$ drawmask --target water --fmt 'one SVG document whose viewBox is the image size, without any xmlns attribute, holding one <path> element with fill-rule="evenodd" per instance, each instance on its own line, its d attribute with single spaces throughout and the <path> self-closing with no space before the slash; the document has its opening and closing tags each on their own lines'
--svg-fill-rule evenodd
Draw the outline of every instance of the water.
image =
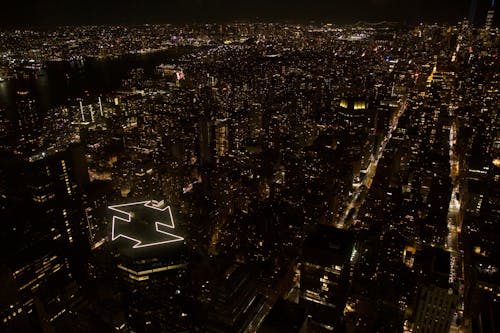
<svg viewBox="0 0 500 333">
<path fill-rule="evenodd" d="M 125 55 L 117 58 L 99 59 L 88 58 L 81 62 L 49 62 L 46 68 L 42 69 L 37 76 L 32 74 L 28 77 L 0 82 L 0 117 L 15 118 L 16 112 L 16 103 L 19 99 L 17 91 L 28 91 L 28 97 L 36 101 L 35 111 L 42 117 L 50 108 L 65 104 L 79 97 L 105 94 L 121 88 L 122 81 L 133 68 L 143 68 L 147 76 L 151 75 L 157 65 L 174 61 L 183 55 L 193 51 L 190 47 L 180 47 L 164 51 L 138 55 Z"/>
</svg>

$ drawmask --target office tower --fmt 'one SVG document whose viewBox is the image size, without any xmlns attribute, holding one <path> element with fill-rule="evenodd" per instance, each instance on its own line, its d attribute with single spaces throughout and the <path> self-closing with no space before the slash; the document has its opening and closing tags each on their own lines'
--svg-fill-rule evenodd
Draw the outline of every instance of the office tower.
<svg viewBox="0 0 500 333">
<path fill-rule="evenodd" d="M 414 332 L 419 332 L 442 333 L 449 332 L 453 316 L 457 308 L 459 298 L 454 287 L 450 282 L 450 253 L 439 248 L 433 247 L 428 247 L 423 249 L 416 255 L 415 262 L 415 268 L 417 272 L 422 272 L 420 278 L 415 317 Z"/>
<path fill-rule="evenodd" d="M 368 102 L 361 98 L 345 98 L 341 100 L 338 108 L 338 112 L 340 124 L 340 128 L 343 130 L 342 135 L 342 145 L 348 155 L 347 158 L 352 161 L 354 183 L 359 183 L 363 174 L 366 174 L 375 145 L 375 117 L 374 113 L 368 106 Z"/>
<path fill-rule="evenodd" d="M 476 27 L 483 25 L 483 20 L 486 16 L 486 23 L 485 27 L 490 28 L 493 22 L 495 1 L 493 0 L 487 1 L 489 0 L 470 0 L 468 16 L 467 19 L 469 23 L 469 26 Z M 490 23 L 488 26 L 488 21 Z"/>
<path fill-rule="evenodd" d="M 89 181 L 88 171 L 82 147 L 76 145 L 62 151 L 43 151 L 28 157 L 24 160 L 25 184 L 34 206 L 35 210 L 40 215 L 60 231 L 69 244 L 73 244 L 83 235 L 81 225 L 82 218 L 81 205 L 81 190 Z"/>
<path fill-rule="evenodd" d="M 131 330 L 137 332 L 171 332 L 186 331 L 189 319 L 185 305 L 187 280 L 187 264 L 186 247 L 183 238 L 178 235 L 183 233 L 174 222 L 173 213 L 170 207 L 165 205 L 163 201 L 150 201 L 111 206 L 109 212 L 112 217 L 112 249 L 115 259 L 115 268 L 116 274 L 119 278 L 119 290 L 122 294 L 128 325 Z"/>
<path fill-rule="evenodd" d="M 5 266 L 4 281 L 13 286 L 12 295 L 6 297 L 11 300 L 2 302 L 1 319 L 7 326 L 7 331 L 20 329 L 18 325 L 29 325 L 21 330 L 28 332 L 41 326 L 51 327 L 51 323 L 67 305 L 68 295 L 75 292 L 73 281 L 79 249 L 75 245 L 79 245 L 82 215 L 80 209 L 80 187 L 86 182 L 85 165 L 81 160 L 83 155 L 79 147 L 75 146 L 61 151 L 44 151 L 32 155 L 2 156 L 0 168 L 3 179 L 3 191 L 5 195 L 1 219 L 4 223 L 2 233 L 1 245 L 5 255 L 1 263 Z"/>
<path fill-rule="evenodd" d="M 352 130 L 361 129 L 359 130 L 369 131 L 373 129 L 374 121 L 374 117 L 373 113 L 370 109 L 368 103 L 365 99 L 359 98 L 345 98 L 341 100 L 339 105 L 338 112 L 340 116 L 341 126 L 347 129 Z"/>
<path fill-rule="evenodd" d="M 251 266 L 244 266 L 235 264 L 225 270 L 223 278 L 217 283 L 212 292 L 208 313 L 207 331 L 216 333 L 231 332 L 252 332 L 256 330 L 263 319 L 263 310 L 266 299 L 262 295 L 257 292 L 257 286 L 255 276 L 255 272 Z"/>
<path fill-rule="evenodd" d="M 466 296 L 465 311 L 472 319 L 473 327 L 477 328 L 477 332 L 495 332 L 494 327 L 498 325 L 498 316 L 500 313 L 500 308 L 498 300 L 498 296 L 500 293 L 500 263 L 498 259 L 500 254 L 498 250 L 493 244 L 498 244 L 498 233 L 489 237 L 473 237 L 471 242 L 473 247 L 471 252 L 470 267 L 468 267 L 466 286 Z"/>
<path fill-rule="evenodd" d="M 63 150 L 47 150 L 28 155 L 12 155 L 5 158 L 1 167 L 6 179 L 6 195 L 12 199 L 7 211 L 16 217 L 16 221 L 12 221 L 12 227 L 18 231 L 21 225 L 26 225 L 25 233 L 34 232 L 46 232 L 57 238 L 62 237 L 69 246 L 75 243 L 80 238 L 82 216 L 81 207 L 81 190 L 89 181 L 86 163 L 82 148 L 78 144 Z M 15 200 L 23 201 L 22 205 L 16 206 Z M 23 210 L 22 207 L 30 208 Z"/>
<path fill-rule="evenodd" d="M 305 305 L 306 311 L 310 318 L 312 324 L 321 330 L 332 331 L 339 325 L 341 315 L 345 305 L 350 271 L 350 259 L 354 250 L 354 238 L 351 232 L 324 225 L 318 225 L 314 231 L 308 235 L 303 245 L 303 251 L 301 260 L 300 279 L 301 302 Z"/>
<path fill-rule="evenodd" d="M 486 17 L 485 27 L 488 29 L 489 29 L 492 27 L 493 23 L 495 10 L 494 9 L 494 2 L 493 0 L 491 8 L 488 11 Z"/>
<path fill-rule="evenodd" d="M 500 217 L 500 161 L 497 157 L 488 167 L 488 172 L 485 177 L 485 181 L 474 188 L 474 193 L 470 193 L 471 198 L 469 205 L 471 209 L 466 212 L 470 214 L 465 222 L 468 236 L 467 249 L 470 254 L 465 258 L 468 262 L 466 269 L 466 283 L 465 287 L 466 295 L 465 312 L 472 317 L 473 325 L 480 332 L 490 332 L 494 331 L 493 327 L 498 324 L 497 320 L 500 309 L 497 296 L 500 295 L 500 253 L 497 246 L 500 241 L 500 228 L 498 224 Z M 496 151 L 492 154 L 498 156 L 498 138 L 496 138 Z"/>
<path fill-rule="evenodd" d="M 162 248 L 124 251 L 120 253 L 116 266 L 120 282 L 120 290 L 122 294 L 128 324 L 130 329 L 136 332 L 179 332 L 187 329 L 187 311 L 185 301 L 185 297 L 187 282 L 187 259 L 184 252 L 183 243 L 177 244 L 168 244 Z"/>
</svg>

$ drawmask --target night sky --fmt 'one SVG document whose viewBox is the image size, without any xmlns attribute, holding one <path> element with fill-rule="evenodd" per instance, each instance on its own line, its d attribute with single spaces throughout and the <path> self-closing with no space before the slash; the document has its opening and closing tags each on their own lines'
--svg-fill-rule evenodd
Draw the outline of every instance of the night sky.
<svg viewBox="0 0 500 333">
<path fill-rule="evenodd" d="M 37 27 L 62 25 L 134 23 L 158 23 L 225 22 L 242 20 L 283 21 L 296 21 L 301 22 L 315 20 L 336 23 L 353 23 L 361 20 L 372 22 L 386 20 L 410 23 L 427 22 L 446 22 L 455 23 L 460 19 L 468 16 L 470 0 L 296 0 L 125 0 L 7 0 L 0 3 L 0 26 L 9 27 Z M 483 13 L 489 5 L 490 0 L 476 0 L 478 4 L 477 18 L 479 22 L 484 22 Z"/>
</svg>

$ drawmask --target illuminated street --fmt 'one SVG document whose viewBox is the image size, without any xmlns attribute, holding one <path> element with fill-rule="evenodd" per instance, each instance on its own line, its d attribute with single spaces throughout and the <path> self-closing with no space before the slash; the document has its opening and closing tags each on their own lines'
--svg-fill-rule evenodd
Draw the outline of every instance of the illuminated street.
<svg viewBox="0 0 500 333">
<path fill-rule="evenodd" d="M 390 128 L 383 140 L 375 157 L 372 154 L 370 161 L 371 161 L 363 178 L 361 185 L 356 187 L 352 195 L 352 199 L 345 209 L 340 220 L 335 223 L 336 227 L 344 229 L 348 229 L 356 218 L 358 210 L 363 204 L 365 200 L 358 200 L 363 193 L 366 194 L 369 190 L 376 173 L 379 160 L 382 158 L 385 149 L 388 143 L 391 139 L 394 131 L 397 128 L 399 119 L 403 114 L 406 109 L 407 103 L 407 96 L 405 96 L 400 100 L 400 105 L 391 122 Z M 351 216 L 348 220 L 348 218 L 351 212 Z"/>
<path fill-rule="evenodd" d="M 459 302 L 457 311 L 453 318 L 453 321 L 450 327 L 450 333 L 469 333 L 471 328 L 464 326 L 468 324 L 464 319 L 464 295 L 463 256 L 459 246 L 459 239 L 461 230 L 460 205 L 460 179 L 459 158 L 456 152 L 457 134 L 456 122 L 454 119 L 451 124 L 449 146 L 450 144 L 450 178 L 452 179 L 453 189 L 450 201 L 447 218 L 448 224 L 448 233 L 445 246 L 450 253 L 450 272 L 449 281 L 457 286 L 459 297 Z M 456 116 L 456 108 L 450 106 L 450 112 L 453 118 Z"/>
</svg>

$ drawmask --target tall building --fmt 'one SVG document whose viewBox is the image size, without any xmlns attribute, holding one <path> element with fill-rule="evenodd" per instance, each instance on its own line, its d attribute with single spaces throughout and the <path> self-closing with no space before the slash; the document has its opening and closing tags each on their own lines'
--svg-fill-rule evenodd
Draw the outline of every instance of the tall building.
<svg viewBox="0 0 500 333">
<path fill-rule="evenodd" d="M 185 301 L 185 297 L 187 282 L 187 260 L 182 243 L 163 247 L 163 248 L 121 252 L 116 264 L 116 270 L 120 283 L 120 288 L 123 298 L 128 326 L 133 332 L 181 332 L 187 330 L 187 313 Z"/>
<path fill-rule="evenodd" d="M 347 290 L 349 284 L 350 260 L 354 250 L 354 238 L 351 232 L 324 225 L 318 225 L 316 229 L 308 235 L 304 243 L 301 262 L 300 281 L 301 302 L 305 307 L 312 324 L 322 331 L 334 331 L 340 323 L 341 315 L 345 306 Z"/>
<path fill-rule="evenodd" d="M 489 16 L 490 12 L 494 13 L 495 0 L 470 0 L 469 9 L 467 20 L 468 20 L 470 26 L 475 27 L 482 26 L 484 18 Z M 491 17 L 491 24 L 493 21 L 493 14 Z M 488 27 L 488 25 L 485 26 Z"/>
<path fill-rule="evenodd" d="M 491 7 L 489 11 L 488 9 L 488 13 L 486 13 L 486 23 L 485 25 L 486 29 L 491 29 L 491 28 L 493 25 L 493 20 L 495 17 L 495 13 L 494 2 L 493 2 Z"/>
<path fill-rule="evenodd" d="M 189 320 L 185 304 L 185 297 L 187 282 L 187 257 L 184 239 L 178 235 L 179 231 L 173 220 L 173 214 L 169 206 L 165 206 L 164 202 L 149 201 L 113 206 L 109 207 L 112 215 L 112 249 L 115 260 L 115 271 L 119 281 L 119 290 L 122 295 L 129 329 L 135 332 L 177 332 L 186 331 Z"/>
<path fill-rule="evenodd" d="M 341 126 L 350 130 L 358 130 L 368 131 L 372 130 L 374 123 L 374 117 L 373 113 L 369 108 L 368 102 L 361 98 L 345 98 L 340 101 L 338 112 L 340 116 Z"/>
<path fill-rule="evenodd" d="M 370 109 L 366 100 L 359 98 L 347 98 L 341 100 L 338 111 L 340 126 L 343 130 L 343 140 L 342 145 L 348 155 L 347 158 L 352 161 L 354 183 L 360 183 L 362 174 L 365 174 L 370 163 L 372 155 L 375 149 L 376 138 L 375 135 L 375 113 Z"/>
<path fill-rule="evenodd" d="M 231 266 L 224 272 L 224 276 L 213 289 L 208 312 L 207 331 L 216 333 L 231 332 L 248 332 L 255 331 L 262 319 L 262 311 L 266 300 L 264 296 L 258 293 L 256 281 L 253 275 L 255 272 L 248 266 L 243 266 L 235 264 Z"/>
<path fill-rule="evenodd" d="M 1 301 L 0 319 L 7 327 L 6 331 L 19 331 L 21 325 L 28 325 L 20 331 L 30 332 L 44 326 L 50 327 L 50 323 L 65 309 L 68 292 L 73 294 L 74 276 L 78 266 L 76 261 L 78 249 L 75 245 L 79 244 L 82 218 L 80 188 L 88 178 L 81 150 L 76 146 L 60 151 L 45 151 L 29 156 L 17 155 L 1 158 L 0 173 L 3 178 L 3 192 L 5 197 L 0 218 L 3 222 L 1 243 L 3 254 L 2 263 L 4 267 L 3 281 L 12 286 L 12 293 Z"/>
<path fill-rule="evenodd" d="M 453 317 L 458 305 L 458 296 L 454 287 L 450 283 L 449 279 L 450 273 L 450 253 L 439 248 L 429 247 L 421 250 L 417 255 L 415 263 L 416 270 L 423 272 L 421 279 L 416 309 L 414 332 L 444 333 L 449 332 Z"/>
<path fill-rule="evenodd" d="M 500 239 L 500 229 L 498 225 L 500 218 L 500 159 L 494 159 L 489 168 L 486 180 L 475 189 L 475 200 L 469 203 L 472 209 L 468 210 L 469 215 L 466 221 L 468 232 L 467 250 L 469 254 L 466 258 L 468 263 L 466 267 L 465 304 L 465 311 L 472 319 L 473 327 L 479 332 L 495 332 L 494 326 L 499 325 L 497 320 L 500 309 L 498 299 L 500 292 L 500 253 L 498 246 Z"/>
</svg>

